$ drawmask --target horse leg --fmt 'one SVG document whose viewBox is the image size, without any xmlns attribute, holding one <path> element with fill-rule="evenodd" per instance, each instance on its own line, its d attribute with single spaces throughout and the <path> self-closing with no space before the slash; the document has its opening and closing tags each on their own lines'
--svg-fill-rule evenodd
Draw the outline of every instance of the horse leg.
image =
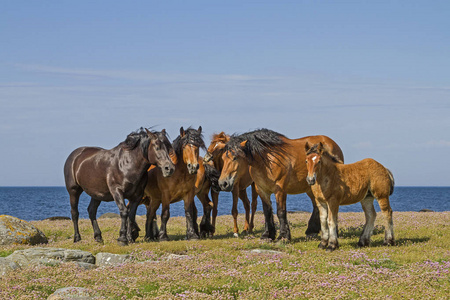
<svg viewBox="0 0 450 300">
<path fill-rule="evenodd" d="M 325 249 L 328 245 L 329 235 L 328 220 L 328 206 L 326 202 L 318 202 L 317 204 L 316 202 L 319 212 L 320 216 L 321 228 L 321 241 L 318 247 L 322 249 Z"/>
<path fill-rule="evenodd" d="M 389 199 L 388 195 L 384 198 L 377 198 L 380 208 L 386 220 L 385 237 L 383 244 L 384 245 L 395 245 L 394 231 L 393 228 L 393 217 L 392 219 L 393 212 L 390 206 Z"/>
<path fill-rule="evenodd" d="M 89 217 L 91 221 L 94 232 L 94 238 L 96 242 L 103 243 L 102 235 L 96 218 L 98 208 L 101 203 L 102 202 L 91 197 L 91 200 L 87 210 L 88 210 Z"/>
<path fill-rule="evenodd" d="M 290 239 L 291 241 L 291 235 L 288 222 L 287 219 L 286 202 L 287 194 L 281 191 L 276 192 L 277 211 L 277 215 L 279 220 L 280 226 L 280 232 L 278 237 L 277 240 L 285 239 L 289 241 Z"/>
<path fill-rule="evenodd" d="M 144 240 L 147 241 L 154 241 L 158 236 L 158 232 L 155 232 L 155 228 L 157 231 L 156 216 L 156 212 L 160 205 L 160 202 L 150 199 L 149 203 L 146 207 L 147 211 L 146 216 L 146 231 Z"/>
<path fill-rule="evenodd" d="M 373 232 L 374 225 L 376 217 L 376 212 L 373 204 L 374 198 L 372 197 L 367 197 L 361 201 L 361 205 L 365 215 L 365 222 L 362 233 L 359 240 L 358 245 L 359 247 L 363 247 L 371 245 L 370 244 L 370 239 Z"/>
<path fill-rule="evenodd" d="M 330 201 L 328 201 L 328 229 L 329 235 L 327 251 L 333 251 L 339 248 L 339 245 L 337 235 L 337 229 L 336 231 L 338 218 L 339 202 L 335 199 L 330 199 Z"/>
<path fill-rule="evenodd" d="M 239 196 L 243 204 L 245 211 L 245 224 L 243 230 L 243 234 L 244 232 L 247 234 L 249 233 L 249 229 L 250 213 L 250 202 L 247 195 L 246 189 L 241 189 L 239 192 Z"/>
<path fill-rule="evenodd" d="M 256 191 L 255 185 L 253 182 L 251 186 L 252 191 L 252 195 L 251 210 L 251 214 L 249 228 L 249 233 L 251 233 L 253 232 L 254 224 L 254 216 L 256 212 L 257 208 L 257 199 L 258 195 Z"/>
<path fill-rule="evenodd" d="M 215 230 L 216 219 L 218 212 L 218 205 L 219 193 L 211 191 L 211 195 L 213 203 L 212 212 L 212 222 L 211 220 L 212 226 L 212 232 L 209 236 L 213 237 Z"/>
<path fill-rule="evenodd" d="M 118 207 L 120 212 L 121 222 L 120 234 L 118 239 L 118 243 L 121 245 L 127 245 L 128 243 L 127 233 L 128 217 L 128 210 L 125 204 L 125 199 L 124 201 L 123 195 L 119 188 L 115 188 L 111 193 L 113 196 L 115 202 Z"/>
<path fill-rule="evenodd" d="M 239 231 L 237 222 L 238 212 L 237 206 L 239 190 L 238 184 L 235 184 L 232 191 L 232 199 L 233 197 L 232 209 L 231 213 L 232 213 L 234 225 L 233 231 L 234 233 L 234 237 L 238 237 L 239 235 Z"/>
<path fill-rule="evenodd" d="M 167 241 L 169 240 L 166 227 L 167 227 L 167 223 L 170 217 L 170 207 L 169 209 L 170 204 L 169 201 L 165 201 L 162 203 L 161 220 L 161 225 L 159 235 L 158 237 L 160 241 Z"/>
<path fill-rule="evenodd" d="M 68 189 L 70 198 L 71 212 L 72 220 L 74 228 L 74 243 L 79 241 L 81 240 L 81 236 L 79 232 L 78 221 L 79 217 L 79 213 L 78 208 L 79 198 L 82 192 L 81 188 L 75 189 L 77 188 L 72 188 L 74 189 Z"/>
<path fill-rule="evenodd" d="M 305 233 L 307 237 L 308 238 L 312 238 L 317 236 L 321 229 L 321 225 L 319 209 L 316 203 L 314 195 L 310 189 L 307 193 L 312 202 L 313 207 L 313 211 L 309 220 L 307 229 Z"/>
<path fill-rule="evenodd" d="M 140 202 L 140 200 L 134 199 L 136 200 L 131 200 L 129 201 L 128 210 L 128 219 L 127 236 L 128 242 L 133 243 L 134 243 L 138 236 L 139 236 L 139 232 L 140 230 L 136 222 L 136 212 Z"/>
<path fill-rule="evenodd" d="M 186 220 L 186 236 L 188 240 L 195 239 L 199 239 L 198 230 L 198 225 L 197 228 L 197 233 L 196 230 L 196 219 L 197 215 L 196 212 L 197 210 L 195 206 L 193 192 L 186 196 L 186 199 L 184 199 L 184 203 Z"/>
<path fill-rule="evenodd" d="M 276 232 L 276 230 L 274 222 L 272 205 L 270 199 L 270 194 L 265 193 L 261 191 L 261 190 L 257 188 L 257 191 L 260 196 L 262 200 L 263 208 L 265 219 L 265 230 L 260 239 L 264 239 L 275 240 Z"/>
<path fill-rule="evenodd" d="M 195 204 L 195 203 L 194 199 L 192 203 L 193 207 L 193 224 L 194 232 L 198 235 L 196 236 L 200 236 L 199 233 L 199 227 L 197 221 L 198 216 L 198 212 L 197 208 Z"/>
<path fill-rule="evenodd" d="M 203 208 L 203 216 L 200 225 L 200 234 L 201 238 L 205 238 L 209 236 L 213 233 L 213 228 L 211 224 L 211 211 L 213 207 L 213 205 L 211 201 L 208 196 L 208 194 L 202 191 L 201 192 L 197 194 L 197 196 L 200 200 L 202 202 Z"/>
</svg>

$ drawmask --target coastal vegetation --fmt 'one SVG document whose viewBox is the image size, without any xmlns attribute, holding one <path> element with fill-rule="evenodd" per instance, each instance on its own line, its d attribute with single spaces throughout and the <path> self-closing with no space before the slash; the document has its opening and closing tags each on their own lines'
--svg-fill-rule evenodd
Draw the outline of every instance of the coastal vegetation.
<svg viewBox="0 0 450 300">
<path fill-rule="evenodd" d="M 448 297 L 450 289 L 450 212 L 394 212 L 394 222 L 396 238 L 396 246 L 383 246 L 384 234 L 384 222 L 381 214 L 377 217 L 370 247 L 360 248 L 357 245 L 364 221 L 364 213 L 339 213 L 339 249 L 330 253 L 318 248 L 319 239 L 307 240 L 304 234 L 310 214 L 299 212 L 288 214 L 292 238 L 290 242 L 270 242 L 259 240 L 264 228 L 264 216 L 256 213 L 254 235 L 242 235 L 238 238 L 233 236 L 233 220 L 231 216 L 221 216 L 217 218 L 215 236 L 211 239 L 186 241 L 185 217 L 172 217 L 168 223 L 167 231 L 170 242 L 143 242 L 143 231 L 135 243 L 120 247 L 116 241 L 121 219 L 107 218 L 98 219 L 103 235 L 103 245 L 94 241 L 91 221 L 84 219 L 79 222 L 82 241 L 73 244 L 73 226 L 70 220 L 47 220 L 30 222 L 47 235 L 49 243 L 38 247 L 53 247 L 84 250 L 96 254 L 102 252 L 129 254 L 132 259 L 121 265 L 86 270 L 73 263 L 54 265 L 40 265 L 19 269 L 9 273 L 0 280 L 0 299 L 45 299 L 57 289 L 65 287 L 85 287 L 100 299 L 277 299 L 360 299 L 412 299 L 423 298 L 444 299 Z M 17 250 L 33 247 L 25 245 L 8 245 L 0 249 L 0 256 L 5 257 Z M 136 221 L 144 231 L 145 217 L 139 215 Z M 239 214 L 239 220 L 243 222 L 243 216 Z"/>
</svg>

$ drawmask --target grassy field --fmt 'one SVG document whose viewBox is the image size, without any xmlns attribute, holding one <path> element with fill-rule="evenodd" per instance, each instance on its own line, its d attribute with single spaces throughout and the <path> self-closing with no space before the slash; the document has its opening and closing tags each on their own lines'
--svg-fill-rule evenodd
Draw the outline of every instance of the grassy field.
<svg viewBox="0 0 450 300">
<path fill-rule="evenodd" d="M 101 245 L 93 241 L 93 232 L 89 220 L 80 220 L 81 242 L 73 244 L 73 229 L 71 221 L 38 221 L 32 223 L 45 233 L 49 240 L 48 247 L 59 247 L 84 250 L 94 253 L 105 252 L 131 255 L 134 261 L 120 266 L 84 270 L 71 263 L 55 266 L 39 266 L 16 271 L 0 280 L 0 299 L 45 299 L 58 288 L 73 286 L 88 288 L 104 299 L 275 299 L 448 299 L 450 295 L 450 212 L 432 213 L 394 212 L 394 227 L 397 245 L 389 247 L 382 246 L 384 235 L 384 218 L 379 212 L 371 247 L 360 249 L 357 244 L 364 219 L 363 213 L 343 213 L 339 215 L 340 249 L 331 253 L 318 249 L 319 240 L 306 240 L 304 234 L 309 216 L 307 213 L 292 213 L 288 215 L 293 240 L 288 243 L 274 243 L 264 242 L 259 239 L 264 225 L 263 215 L 257 213 L 255 235 L 233 238 L 231 216 L 219 216 L 215 238 L 196 241 L 185 241 L 185 219 L 181 217 L 170 218 L 168 228 L 170 242 L 143 242 L 141 237 L 132 245 L 120 247 L 117 243 L 120 219 L 98 219 L 105 243 Z M 6 256 L 19 249 L 23 249 L 30 246 L 17 245 L 5 247 L 0 251 L 0 256 Z M 256 253 L 254 249 L 275 250 L 281 253 L 268 252 Z M 183 255 L 181 259 L 165 259 L 171 254 Z M 138 224 L 144 229 L 144 217 L 138 217 Z M 242 228 L 243 215 L 238 216 Z"/>
</svg>

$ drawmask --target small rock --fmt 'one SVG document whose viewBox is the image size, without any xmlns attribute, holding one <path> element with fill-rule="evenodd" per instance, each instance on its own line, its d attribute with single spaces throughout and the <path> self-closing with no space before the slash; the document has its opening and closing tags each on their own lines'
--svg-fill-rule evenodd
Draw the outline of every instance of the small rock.
<svg viewBox="0 0 450 300">
<path fill-rule="evenodd" d="M 0 257 L 0 278 L 1 278 L 9 272 L 20 268 L 20 266 L 18 264 L 3 257 Z"/>
<path fill-rule="evenodd" d="M 0 215 L 0 245 L 19 244 L 28 244 L 32 245 L 48 243 L 48 239 L 41 231 L 31 224 L 25 221 L 11 216 L 5 215 Z"/>
<path fill-rule="evenodd" d="M 49 300 L 59 300 L 80 299 L 86 300 L 90 299 L 94 299 L 96 298 L 92 295 L 95 294 L 89 290 L 85 288 L 77 287 L 65 287 L 67 288 L 62 288 L 57 290 L 51 295 L 46 299 Z"/>
<path fill-rule="evenodd" d="M 100 267 L 105 266 L 114 266 L 118 265 L 123 264 L 131 260 L 131 259 L 129 255 L 124 255 L 108 253 L 101 253 L 103 252 L 96 254 L 96 265 Z"/>
<path fill-rule="evenodd" d="M 273 250 L 259 249 L 254 249 L 250 251 L 251 253 L 266 254 L 283 254 L 283 252 Z"/>
<path fill-rule="evenodd" d="M 59 220 L 71 220 L 71 218 L 70 217 L 62 216 L 53 216 L 55 217 L 50 217 L 43 220 L 48 220 L 52 221 Z"/>
<path fill-rule="evenodd" d="M 166 260 L 175 260 L 187 259 L 191 258 L 187 255 L 186 255 L 171 254 L 167 256 Z"/>
<path fill-rule="evenodd" d="M 102 214 L 99 218 L 120 218 L 120 215 L 116 213 L 106 213 Z"/>
</svg>

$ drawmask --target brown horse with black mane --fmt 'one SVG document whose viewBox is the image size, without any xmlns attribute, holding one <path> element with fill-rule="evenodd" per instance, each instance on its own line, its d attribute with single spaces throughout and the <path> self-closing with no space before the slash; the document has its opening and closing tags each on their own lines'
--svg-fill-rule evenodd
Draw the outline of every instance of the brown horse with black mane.
<svg viewBox="0 0 450 300">
<path fill-rule="evenodd" d="M 145 190 L 143 203 L 147 205 L 146 235 L 145 240 L 153 240 L 157 238 L 162 241 L 168 240 L 166 228 L 167 223 L 170 216 L 170 204 L 183 200 L 185 211 L 187 230 L 187 239 L 199 239 L 198 225 L 196 221 L 197 217 L 197 212 L 194 201 L 194 197 L 196 192 L 197 173 L 200 167 L 199 158 L 199 148 L 206 148 L 201 133 L 202 129 L 200 125 L 198 130 L 191 128 L 185 130 L 181 127 L 179 136 L 175 139 L 173 143 L 175 167 L 175 172 L 169 177 L 164 177 L 160 169 L 156 168 L 149 170 L 147 183 Z M 158 209 L 162 202 L 161 225 L 158 237 L 154 236 L 154 220 Z"/>
<path fill-rule="evenodd" d="M 339 146 L 330 138 L 322 135 L 305 137 L 298 139 L 290 139 L 279 133 L 266 129 L 261 129 L 239 135 L 232 135 L 225 148 L 226 154 L 222 156 L 224 164 L 219 181 L 219 186 L 230 186 L 234 184 L 236 175 L 240 167 L 250 165 L 249 172 L 255 184 L 257 193 L 261 197 L 265 216 L 265 231 L 261 238 L 275 239 L 276 231 L 273 218 L 273 211 L 270 198 L 271 193 L 275 194 L 277 206 L 277 214 L 280 224 L 280 231 L 278 239 L 291 239 L 290 229 L 287 220 L 286 202 L 287 194 L 298 194 L 306 192 L 313 202 L 314 210 L 308 225 L 307 234 L 316 233 L 320 230 L 319 216 L 312 191 L 306 180 L 307 172 L 305 161 L 306 157 L 303 150 L 306 143 L 317 143 L 321 142 L 327 145 L 332 153 L 343 162 L 343 154 Z"/>
<path fill-rule="evenodd" d="M 169 156 L 169 152 L 172 148 L 164 130 L 158 132 L 141 129 L 140 131 L 129 134 L 124 142 L 110 150 L 94 147 L 82 147 L 75 150 L 70 154 L 65 163 L 64 170 L 66 188 L 70 196 L 71 211 L 74 228 L 74 242 L 81 240 L 78 225 L 79 213 L 78 209 L 79 197 L 84 190 L 92 198 L 88 208 L 89 215 L 94 231 L 94 239 L 98 242 L 102 242 L 102 236 L 96 218 L 97 209 L 102 201 L 114 201 L 119 208 L 122 221 L 120 232 L 119 243 L 124 244 L 134 241 L 131 230 L 135 220 L 136 209 L 144 193 L 144 189 L 147 182 L 147 170 L 152 165 L 157 165 L 163 176 L 167 177 L 173 174 L 175 167 Z M 129 209 L 125 204 L 125 199 L 129 200 Z"/>
<path fill-rule="evenodd" d="M 392 211 L 389 201 L 389 197 L 394 191 L 394 179 L 391 172 L 375 160 L 368 158 L 352 164 L 343 164 L 323 143 L 313 144 L 305 143 L 307 171 L 308 169 L 307 181 L 311 188 L 320 211 L 321 229 L 322 235 L 319 247 L 328 251 L 333 251 L 339 247 L 336 232 L 339 206 L 352 204 L 360 202 L 364 211 L 366 220 L 358 245 L 362 247 L 369 246 L 376 216 L 376 212 L 373 205 L 374 197 L 378 201 L 380 208 L 386 219 L 386 224 L 384 245 L 395 245 L 393 228 Z"/>
<path fill-rule="evenodd" d="M 237 222 L 238 212 L 237 206 L 238 198 L 241 198 L 245 211 L 245 224 L 242 232 L 252 233 L 254 226 L 254 216 L 256 211 L 258 194 L 256 192 L 255 186 L 249 172 L 249 167 L 242 164 L 236 174 L 233 184 L 229 185 L 225 182 L 223 184 L 220 188 L 224 191 L 231 191 L 233 200 L 232 210 L 232 214 L 234 221 L 234 234 L 237 238 L 239 231 Z M 226 143 L 230 140 L 230 136 L 222 132 L 221 133 L 213 135 L 211 142 L 204 159 L 205 162 L 213 161 L 215 168 L 220 172 L 222 172 L 224 164 L 222 156 L 226 154 L 225 149 Z M 211 193 L 213 200 L 213 206 L 212 225 L 215 229 L 215 222 L 217 214 L 218 197 L 218 193 L 212 191 Z M 251 217 L 250 214 L 250 203 L 246 189 L 250 184 L 252 188 Z M 242 163 L 246 163 L 244 160 Z"/>
</svg>

